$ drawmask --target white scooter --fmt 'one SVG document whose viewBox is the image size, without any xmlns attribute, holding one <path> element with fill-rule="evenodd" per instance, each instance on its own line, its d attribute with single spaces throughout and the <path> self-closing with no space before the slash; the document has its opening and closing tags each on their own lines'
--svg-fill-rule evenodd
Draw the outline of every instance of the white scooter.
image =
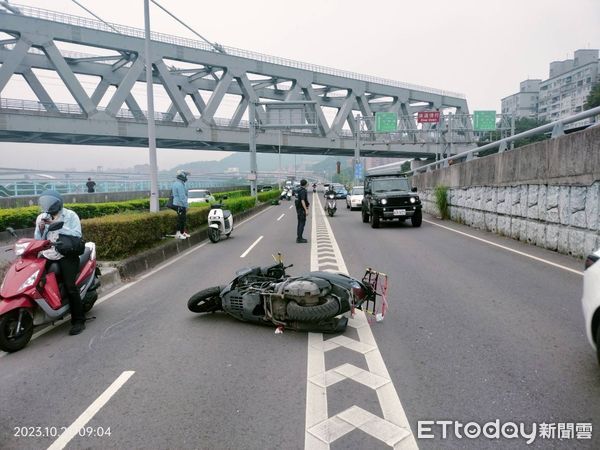
<svg viewBox="0 0 600 450">
<path fill-rule="evenodd" d="M 233 216 L 229 210 L 223 210 L 223 204 L 218 203 L 213 205 L 212 205 L 208 215 L 208 236 L 211 242 L 216 243 L 220 241 L 222 235 L 229 237 L 233 229 Z"/>
</svg>

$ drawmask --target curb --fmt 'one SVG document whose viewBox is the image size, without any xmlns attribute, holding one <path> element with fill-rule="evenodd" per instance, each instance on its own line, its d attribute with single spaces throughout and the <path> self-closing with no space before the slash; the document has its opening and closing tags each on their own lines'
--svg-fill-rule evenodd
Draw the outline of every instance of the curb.
<svg viewBox="0 0 600 450">
<path fill-rule="evenodd" d="M 104 270 L 113 267 L 120 280 L 115 283 L 132 278 L 138 275 L 165 262 L 172 257 L 177 255 L 190 249 L 194 246 L 204 241 L 208 238 L 207 227 L 192 233 L 190 238 L 183 240 L 171 240 L 154 248 L 150 249 L 121 261 L 113 263 L 105 263 Z M 263 210 L 271 206 L 270 201 L 246 211 L 234 215 L 234 224 Z"/>
</svg>

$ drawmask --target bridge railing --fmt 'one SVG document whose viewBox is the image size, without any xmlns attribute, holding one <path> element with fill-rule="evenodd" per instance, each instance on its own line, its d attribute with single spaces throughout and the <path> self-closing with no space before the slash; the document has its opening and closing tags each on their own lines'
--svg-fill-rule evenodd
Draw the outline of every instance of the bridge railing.
<svg viewBox="0 0 600 450">
<path fill-rule="evenodd" d="M 501 152 L 508 150 L 508 144 L 515 141 L 537 135 L 550 132 L 552 138 L 560 136 L 564 134 L 565 125 L 571 124 L 575 124 L 586 119 L 592 119 L 600 114 L 600 106 L 588 110 L 520 133 L 500 139 L 482 146 L 465 151 L 456 154 L 402 173 L 409 175 L 429 171 L 443 167 L 447 167 L 455 161 L 464 159 L 470 160 L 477 156 L 481 152 L 497 149 Z M 367 172 L 370 174 L 378 174 L 399 172 L 402 163 L 394 163 L 372 168 Z M 600 126 L 597 122 L 595 126 Z"/>
<path fill-rule="evenodd" d="M 228 55 L 270 63 L 331 75 L 406 89 L 417 90 L 434 94 L 464 99 L 464 94 L 448 91 L 362 74 L 293 60 L 259 53 L 232 47 L 221 46 Z M 144 30 L 112 23 L 108 24 L 95 20 L 79 16 L 71 15 L 60 12 L 11 3 L 12 7 L 18 8 L 22 14 L 31 17 L 113 33 L 116 31 L 121 34 L 133 37 L 144 38 Z M 214 52 L 215 50 L 209 45 L 200 41 L 156 32 L 151 32 L 151 38 L 155 41 Z M 0 11 L 0 14 L 10 14 L 5 11 Z"/>
</svg>

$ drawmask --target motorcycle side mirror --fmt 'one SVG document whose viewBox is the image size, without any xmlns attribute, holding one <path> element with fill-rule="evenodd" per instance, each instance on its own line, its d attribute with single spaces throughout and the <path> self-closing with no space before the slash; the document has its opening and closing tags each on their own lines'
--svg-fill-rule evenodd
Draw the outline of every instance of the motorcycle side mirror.
<svg viewBox="0 0 600 450">
<path fill-rule="evenodd" d="M 417 187 L 414 187 L 410 190 L 413 192 L 417 192 Z"/>
<path fill-rule="evenodd" d="M 6 231 L 14 237 L 15 237 L 16 239 L 17 235 L 15 231 L 12 227 L 6 227 Z"/>
<path fill-rule="evenodd" d="M 48 230 L 49 231 L 55 231 L 60 229 L 63 227 L 64 223 L 63 221 L 57 221 L 59 222 L 55 222 L 49 225 Z"/>
</svg>

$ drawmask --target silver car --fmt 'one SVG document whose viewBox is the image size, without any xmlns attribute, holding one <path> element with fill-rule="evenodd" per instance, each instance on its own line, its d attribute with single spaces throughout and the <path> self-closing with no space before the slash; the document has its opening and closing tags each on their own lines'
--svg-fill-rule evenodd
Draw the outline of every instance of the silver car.
<svg viewBox="0 0 600 450">
<path fill-rule="evenodd" d="M 347 208 L 351 210 L 355 208 L 360 209 L 364 194 L 364 186 L 354 186 L 348 194 L 346 198 L 346 204 Z"/>
<path fill-rule="evenodd" d="M 188 192 L 188 205 L 190 206 L 194 203 L 211 203 L 215 202 L 215 199 L 209 191 L 204 189 L 190 189 Z"/>
</svg>

